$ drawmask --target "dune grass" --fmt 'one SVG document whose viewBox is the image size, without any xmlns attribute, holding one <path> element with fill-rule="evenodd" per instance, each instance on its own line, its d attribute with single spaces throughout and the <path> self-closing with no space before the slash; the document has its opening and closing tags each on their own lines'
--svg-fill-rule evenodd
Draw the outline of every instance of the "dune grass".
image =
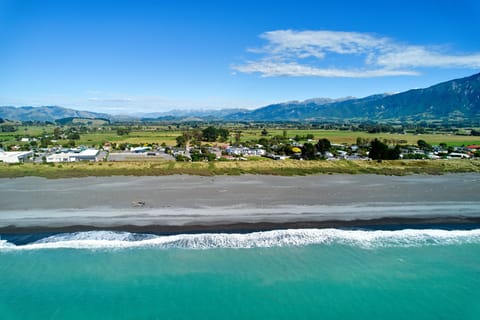
<svg viewBox="0 0 480 320">
<path fill-rule="evenodd" d="M 436 175 L 448 173 L 480 172 L 480 161 L 476 160 L 418 160 L 374 161 L 299 161 L 288 160 L 284 161 L 241 161 L 219 162 L 176 162 L 170 161 L 148 162 L 113 162 L 45 164 L 0 164 L 0 178 L 13 178 L 31 176 L 43 177 L 52 179 L 94 176 L 100 177 L 105 176 L 157 176 L 181 174 L 205 176 L 224 175 L 258 174 L 265 175 L 296 176 L 315 174 L 364 174 L 397 175 L 424 174 Z"/>
</svg>

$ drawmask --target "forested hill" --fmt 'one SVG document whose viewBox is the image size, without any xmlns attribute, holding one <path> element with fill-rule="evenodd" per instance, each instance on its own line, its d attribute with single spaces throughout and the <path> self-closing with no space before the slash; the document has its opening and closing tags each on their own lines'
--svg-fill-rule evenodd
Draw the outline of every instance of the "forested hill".
<svg viewBox="0 0 480 320">
<path fill-rule="evenodd" d="M 271 105 L 248 112 L 244 112 L 230 115 L 230 119 L 239 120 L 274 121 L 337 120 L 357 119 L 362 120 L 384 120 L 389 119 L 408 120 L 453 119 L 457 120 L 475 118 L 480 118 L 480 73 L 469 77 L 448 81 L 423 89 L 416 89 L 392 95 L 384 94 L 374 95 L 359 99 L 352 98 L 340 101 L 321 101 L 309 100 L 301 102 L 284 103 Z"/>
<path fill-rule="evenodd" d="M 103 113 L 99 113 L 87 111 L 81 111 L 55 106 L 49 106 L 35 107 L 29 106 L 17 107 L 5 106 L 0 108 L 0 118 L 12 120 L 27 121 L 48 121 L 53 122 L 58 119 L 67 118 L 98 118 L 111 119 L 113 116 Z"/>
</svg>

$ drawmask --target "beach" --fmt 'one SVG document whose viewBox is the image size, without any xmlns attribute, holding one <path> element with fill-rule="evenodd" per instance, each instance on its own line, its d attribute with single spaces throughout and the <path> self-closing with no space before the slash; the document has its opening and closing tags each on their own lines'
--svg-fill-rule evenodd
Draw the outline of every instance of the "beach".
<svg viewBox="0 0 480 320">
<path fill-rule="evenodd" d="M 253 175 L 204 177 L 183 175 L 155 177 L 94 177 L 50 180 L 36 177 L 0 180 L 0 287 L 0 313 L 4 319 L 256 319 L 359 319 L 406 319 L 410 318 L 433 319 L 452 318 L 477 319 L 479 313 L 480 219 L 480 174 L 450 174 L 439 176 L 320 175 L 287 177 Z"/>
<path fill-rule="evenodd" d="M 402 176 L 358 175 L 320 175 L 289 177 L 255 175 L 206 177 L 182 175 L 153 177 L 96 177 L 61 179 L 48 179 L 33 177 L 0 180 L 0 233 L 65 232 L 96 230 L 118 230 L 122 231 L 172 233 L 214 231 L 250 231 L 286 228 L 321 227 L 354 227 L 374 225 L 468 224 L 479 223 L 480 194 L 480 173 L 433 176 L 420 175 Z"/>
</svg>

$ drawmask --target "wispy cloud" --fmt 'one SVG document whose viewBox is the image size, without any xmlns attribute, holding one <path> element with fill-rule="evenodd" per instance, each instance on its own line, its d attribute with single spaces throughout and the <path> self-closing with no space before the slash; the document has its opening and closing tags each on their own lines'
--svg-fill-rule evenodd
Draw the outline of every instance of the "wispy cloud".
<svg viewBox="0 0 480 320">
<path fill-rule="evenodd" d="M 480 68 L 480 52 L 471 54 L 451 54 L 433 46 L 412 45 L 398 42 L 390 38 L 365 33 L 329 31 L 308 31 L 279 30 L 262 33 L 259 37 L 268 42 L 262 47 L 249 49 L 247 51 L 259 57 L 237 65 L 233 65 L 231 69 L 245 73 L 259 73 L 262 77 L 289 76 L 344 77 L 353 78 L 416 75 L 421 74 L 419 69 L 428 67 L 451 68 Z"/>
</svg>

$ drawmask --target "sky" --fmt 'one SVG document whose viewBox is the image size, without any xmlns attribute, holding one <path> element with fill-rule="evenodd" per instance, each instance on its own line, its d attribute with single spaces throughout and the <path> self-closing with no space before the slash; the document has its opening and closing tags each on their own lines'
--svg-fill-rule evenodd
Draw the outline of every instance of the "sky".
<svg viewBox="0 0 480 320">
<path fill-rule="evenodd" d="M 14 0 L 0 0 L 0 105 L 23 106 L 53 105 L 114 114 L 130 114 L 168 111 L 174 109 L 256 108 L 274 103 L 323 97 L 338 98 L 349 96 L 362 97 L 379 93 L 392 93 L 431 86 L 437 83 L 480 73 L 480 1 L 476 0 L 421 0 L 305 1 L 260 0 L 252 1 L 166 0 L 162 1 Z"/>
</svg>

